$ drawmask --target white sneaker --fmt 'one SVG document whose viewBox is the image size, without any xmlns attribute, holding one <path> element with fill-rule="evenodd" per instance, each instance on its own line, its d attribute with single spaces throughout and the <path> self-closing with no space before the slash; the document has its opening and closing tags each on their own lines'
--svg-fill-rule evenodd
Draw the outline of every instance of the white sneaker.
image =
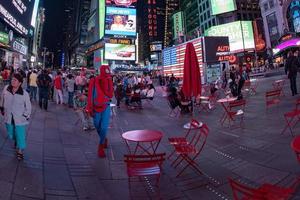
<svg viewBox="0 0 300 200">
<path fill-rule="evenodd" d="M 84 127 L 83 130 L 86 131 L 89 129 L 86 127 Z"/>
</svg>

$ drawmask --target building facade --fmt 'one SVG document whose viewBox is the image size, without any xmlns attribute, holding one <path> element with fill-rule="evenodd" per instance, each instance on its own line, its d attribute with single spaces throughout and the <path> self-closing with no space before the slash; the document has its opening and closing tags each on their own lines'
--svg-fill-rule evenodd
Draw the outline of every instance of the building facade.
<svg viewBox="0 0 300 200">
<path fill-rule="evenodd" d="M 139 56 L 138 60 L 140 64 L 141 63 L 145 62 L 146 65 L 150 60 L 151 53 L 150 48 L 151 43 L 155 42 L 159 42 L 163 43 L 164 39 L 165 27 L 166 1 L 148 0 L 139 0 L 137 4 L 137 19 L 138 17 L 137 23 L 139 38 L 138 44 L 139 44 L 138 48 Z"/>
<path fill-rule="evenodd" d="M 84 54 L 85 48 L 88 42 L 88 21 L 90 12 L 90 8 L 91 0 L 66 0 L 65 3 L 65 12 L 64 43 L 64 49 L 61 55 L 64 55 L 64 59 L 65 63 L 61 63 L 61 65 L 68 65 L 75 66 L 86 65 L 85 57 Z"/>
<path fill-rule="evenodd" d="M 165 22 L 164 41 L 164 47 L 166 47 L 172 44 L 173 36 L 172 29 L 173 29 L 172 25 L 173 21 L 172 22 L 172 17 L 175 12 L 179 11 L 179 9 L 180 3 L 179 5 L 179 0 L 166 0 L 165 18 Z"/>
<path fill-rule="evenodd" d="M 217 20 L 216 16 L 211 15 L 211 9 L 210 0 L 198 0 L 194 1 L 186 0 L 181 0 L 180 2 L 180 6 L 184 14 L 185 28 L 185 32 L 187 39 L 188 40 L 192 38 L 198 37 L 204 33 L 204 31 L 212 26 L 217 25 Z"/>
<path fill-rule="evenodd" d="M 284 18 L 282 10 L 282 5 L 280 1 L 276 0 L 261 0 L 260 3 L 261 11 L 264 24 L 264 29 L 266 41 L 267 48 L 269 49 L 273 47 L 278 44 L 278 40 L 284 32 Z"/>
<path fill-rule="evenodd" d="M 41 62 L 40 57 L 42 50 L 42 40 L 43 30 L 45 19 L 45 9 L 42 7 L 40 7 L 37 14 L 36 24 L 34 33 L 32 49 L 32 53 L 31 62 L 34 64 L 32 65 L 37 65 L 39 61 L 40 62 Z"/>
</svg>

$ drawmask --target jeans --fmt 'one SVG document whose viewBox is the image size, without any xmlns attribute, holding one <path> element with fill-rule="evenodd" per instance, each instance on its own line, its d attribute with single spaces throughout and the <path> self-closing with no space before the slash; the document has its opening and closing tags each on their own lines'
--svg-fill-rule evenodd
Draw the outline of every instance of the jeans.
<svg viewBox="0 0 300 200">
<path fill-rule="evenodd" d="M 74 92 L 68 92 L 68 103 L 69 107 L 73 107 L 73 104 Z"/>
<path fill-rule="evenodd" d="M 39 104 L 40 108 L 45 108 L 43 109 L 47 110 L 48 102 L 49 92 L 48 88 L 39 88 Z"/>
<path fill-rule="evenodd" d="M 61 89 L 55 89 L 56 97 L 56 103 L 59 104 L 63 104 L 63 94 Z"/>
<path fill-rule="evenodd" d="M 10 139 L 14 140 L 16 143 L 18 149 L 23 150 L 26 148 L 26 126 L 24 125 L 6 124 L 6 129 Z"/>
<path fill-rule="evenodd" d="M 77 110 L 76 112 L 78 115 L 81 121 L 84 128 L 94 128 L 93 120 L 85 111 L 80 109 L 81 110 Z"/>
<path fill-rule="evenodd" d="M 100 112 L 98 112 L 94 113 L 94 125 L 100 138 L 99 144 L 104 144 L 108 129 L 109 125 L 111 110 L 110 105 L 107 105 L 106 109 L 104 111 Z"/>
<path fill-rule="evenodd" d="M 296 80 L 296 76 L 291 76 L 290 79 L 290 83 L 292 94 L 293 96 L 297 94 L 297 89 Z"/>
<path fill-rule="evenodd" d="M 32 99 L 36 101 L 37 100 L 37 96 L 36 98 L 37 94 L 37 87 L 33 86 L 30 86 L 30 99 Z"/>
</svg>

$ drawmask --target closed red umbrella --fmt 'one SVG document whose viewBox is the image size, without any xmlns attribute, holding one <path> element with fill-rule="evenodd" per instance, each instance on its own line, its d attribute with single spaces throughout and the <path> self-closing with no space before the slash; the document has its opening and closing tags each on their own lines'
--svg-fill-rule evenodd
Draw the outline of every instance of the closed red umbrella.
<svg viewBox="0 0 300 200">
<path fill-rule="evenodd" d="M 184 64 L 183 84 L 183 92 L 186 97 L 195 97 L 201 94 L 201 78 L 199 64 L 196 52 L 193 43 L 187 43 L 186 48 Z"/>
</svg>

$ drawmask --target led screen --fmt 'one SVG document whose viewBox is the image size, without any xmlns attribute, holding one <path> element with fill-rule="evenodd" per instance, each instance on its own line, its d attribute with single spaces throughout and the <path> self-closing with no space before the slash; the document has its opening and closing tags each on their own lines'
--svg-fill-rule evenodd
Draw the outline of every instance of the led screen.
<svg viewBox="0 0 300 200">
<path fill-rule="evenodd" d="M 138 0 L 106 0 L 106 5 L 111 5 L 124 6 L 128 7 L 131 6 L 135 6 L 135 5 L 137 1 Z"/>
<path fill-rule="evenodd" d="M 105 20 L 105 0 L 99 0 L 99 39 L 100 39 L 104 36 Z"/>
<path fill-rule="evenodd" d="M 35 0 L 0 0 L 0 16 L 4 21 L 21 34 L 26 35 L 29 33 L 29 28 L 31 24 L 33 9 L 35 5 Z"/>
<path fill-rule="evenodd" d="M 237 9 L 236 6 L 235 0 L 211 0 L 212 14 L 212 15 L 216 15 L 229 12 L 233 11 Z"/>
<path fill-rule="evenodd" d="M 135 36 L 136 34 L 136 9 L 123 8 L 115 7 L 107 7 L 106 9 L 105 30 L 105 34 L 108 35 L 118 35 L 131 36 Z"/>
<path fill-rule="evenodd" d="M 181 34 L 183 34 L 183 16 L 182 12 L 178 12 L 174 14 L 172 18 L 173 18 L 173 39 L 177 39 L 180 35 Z"/>
<path fill-rule="evenodd" d="M 134 61 L 136 56 L 136 52 L 135 45 L 119 44 L 106 43 L 105 46 L 105 59 L 108 60 L 119 60 Z"/>
<path fill-rule="evenodd" d="M 163 61 L 163 70 L 165 75 L 170 76 L 173 74 L 177 77 L 182 78 L 183 76 L 183 69 L 185 56 L 186 46 L 187 43 L 183 43 L 172 47 L 165 48 L 162 53 Z M 202 66 L 203 62 L 202 43 L 201 38 L 198 38 L 190 41 L 188 41 L 193 43 L 194 45 L 198 60 L 200 69 L 200 72 L 202 77 L 203 83 L 205 82 L 203 74 L 203 70 Z"/>
<path fill-rule="evenodd" d="M 253 29 L 252 22 L 250 21 L 237 21 L 235 22 L 229 23 L 221 25 L 211 27 L 205 31 L 205 36 L 225 36 L 229 37 L 230 50 L 231 52 L 244 50 L 245 49 L 254 49 L 255 47 Z"/>
</svg>

